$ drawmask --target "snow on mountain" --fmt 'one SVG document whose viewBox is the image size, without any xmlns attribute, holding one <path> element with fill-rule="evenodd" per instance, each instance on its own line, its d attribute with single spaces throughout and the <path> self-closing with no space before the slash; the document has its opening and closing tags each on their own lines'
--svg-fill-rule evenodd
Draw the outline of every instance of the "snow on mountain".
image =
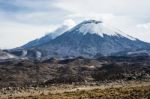
<svg viewBox="0 0 150 99">
<path fill-rule="evenodd" d="M 124 33 L 118 29 L 114 28 L 113 27 L 108 25 L 109 24 L 106 24 L 101 21 L 91 20 L 87 20 L 89 21 L 85 21 L 83 22 L 79 25 L 72 29 L 73 31 L 75 29 L 79 31 L 77 32 L 83 33 L 85 36 L 87 33 L 100 35 L 102 38 L 104 35 L 115 36 L 120 36 L 128 38 L 132 40 L 136 40 L 136 38 L 134 38 Z"/>
<path fill-rule="evenodd" d="M 0 51 L 0 60 L 11 59 L 16 59 L 17 57 L 15 55 L 5 52 L 1 50 Z"/>
</svg>

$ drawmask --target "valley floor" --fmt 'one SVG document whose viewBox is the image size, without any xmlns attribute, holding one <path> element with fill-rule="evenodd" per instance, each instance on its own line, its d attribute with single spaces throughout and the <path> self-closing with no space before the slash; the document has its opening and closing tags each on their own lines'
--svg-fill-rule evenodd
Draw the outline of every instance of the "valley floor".
<svg viewBox="0 0 150 99">
<path fill-rule="evenodd" d="M 18 87 L 18 90 L 12 90 L 11 88 L 4 92 L 4 90 L 1 90 L 0 93 L 0 99 L 8 99 L 6 98 L 13 99 L 113 99 L 111 98 L 120 99 L 150 99 L 150 81 L 127 81 L 129 82 L 121 81 L 116 81 L 118 82 L 104 83 L 93 83 L 78 85 L 73 84 L 69 85 L 65 84 L 59 85 L 53 85 L 45 87 L 34 88 L 20 89 Z"/>
</svg>

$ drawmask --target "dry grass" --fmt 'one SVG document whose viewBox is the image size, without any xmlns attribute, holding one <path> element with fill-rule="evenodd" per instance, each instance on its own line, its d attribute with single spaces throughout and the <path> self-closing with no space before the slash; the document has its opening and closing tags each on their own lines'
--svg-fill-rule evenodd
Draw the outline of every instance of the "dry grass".
<svg viewBox="0 0 150 99">
<path fill-rule="evenodd" d="M 130 87 L 132 86 L 118 87 L 114 87 L 103 89 L 84 90 L 77 90 L 73 92 L 56 93 L 56 94 L 49 93 L 48 95 L 44 95 L 42 92 L 40 95 L 36 96 L 21 97 L 11 98 L 9 99 L 150 99 L 150 85 L 146 86 L 138 86 Z"/>
</svg>

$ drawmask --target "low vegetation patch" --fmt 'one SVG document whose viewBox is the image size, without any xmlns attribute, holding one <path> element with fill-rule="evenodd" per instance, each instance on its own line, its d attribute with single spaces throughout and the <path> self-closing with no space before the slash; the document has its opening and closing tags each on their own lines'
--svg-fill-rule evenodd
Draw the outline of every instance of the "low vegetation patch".
<svg viewBox="0 0 150 99">
<path fill-rule="evenodd" d="M 104 89 L 100 89 L 86 90 L 77 90 L 73 92 L 68 92 L 52 94 L 50 93 L 47 95 L 41 94 L 37 96 L 22 97 L 10 98 L 11 99 L 150 99 L 150 86 L 145 86 L 135 87 L 131 87 L 127 86 L 125 87 L 119 87 L 117 88 L 113 87 Z"/>
</svg>

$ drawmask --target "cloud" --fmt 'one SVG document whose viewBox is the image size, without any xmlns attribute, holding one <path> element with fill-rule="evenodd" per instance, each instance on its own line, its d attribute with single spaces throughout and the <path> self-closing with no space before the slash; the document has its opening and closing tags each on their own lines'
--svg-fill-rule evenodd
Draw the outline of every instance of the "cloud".
<svg viewBox="0 0 150 99">
<path fill-rule="evenodd" d="M 27 11 L 25 12 L 38 11 L 47 11 L 51 10 L 51 11 L 56 9 L 58 9 L 53 6 L 53 4 L 54 0 L 44 0 L 44 2 L 41 0 L 36 0 L 36 3 L 35 0 L 6 0 L 8 1 L 4 0 L 0 0 L 0 9 L 6 11 L 14 12 L 18 11 L 16 12 L 20 11 L 18 12 L 23 12 Z"/>
<path fill-rule="evenodd" d="M 70 29 L 74 26 L 76 25 L 74 24 L 76 24 L 74 20 L 70 19 L 68 19 L 64 21 L 63 24 L 58 27 L 53 31 L 49 33 L 46 33 L 46 35 L 50 35 L 53 39 L 57 37 L 65 32 Z"/>
<path fill-rule="evenodd" d="M 83 20 L 88 20 L 93 19 L 102 21 L 108 23 L 109 22 L 110 24 L 109 20 L 110 21 L 111 19 L 112 21 L 115 16 L 113 14 L 109 13 L 102 13 L 104 14 L 98 13 L 91 13 L 87 14 L 77 13 L 76 14 L 72 14 L 67 16 L 67 18 L 71 18 L 78 19 L 76 18 Z"/>
<path fill-rule="evenodd" d="M 63 24 L 64 25 L 71 27 L 75 26 L 76 24 L 74 20 L 72 19 L 68 19 L 64 21 Z"/>
<path fill-rule="evenodd" d="M 147 23 L 143 24 L 138 24 L 137 27 L 139 28 L 150 29 L 150 23 Z"/>
<path fill-rule="evenodd" d="M 34 39 L 39 38 L 44 35 L 46 35 L 44 34 L 50 31 L 52 31 L 58 26 L 53 25 L 45 26 L 47 25 L 41 26 L 37 25 L 37 26 L 34 25 L 24 24 L 9 22 L 1 22 L 0 25 L 0 48 L 12 48 L 20 46 Z"/>
<path fill-rule="evenodd" d="M 79 12 L 86 13 L 94 12 L 97 13 L 110 13 L 112 12 L 116 14 L 130 14 L 132 15 L 141 13 L 139 14 L 149 14 L 146 12 L 148 12 L 147 8 L 149 8 L 149 2 L 150 4 L 149 0 L 138 0 L 140 1 L 134 0 L 61 0 L 60 2 L 56 2 L 56 5 L 61 8 L 67 10 L 71 11 L 75 13 Z M 134 5 L 136 6 L 133 6 Z"/>
<path fill-rule="evenodd" d="M 28 42 L 34 39 L 38 38 L 53 30 L 61 24 L 59 23 L 63 23 L 64 19 L 64 16 L 67 15 L 68 12 L 53 5 L 54 0 L 44 0 L 44 3 L 43 0 L 4 0 L 0 0 L 0 48 L 11 48 L 19 46 Z"/>
<path fill-rule="evenodd" d="M 54 5 L 54 0 L 44 0 L 44 2 L 41 0 L 36 0 L 36 3 L 35 0 L 4 0 L 0 0 L 0 17 L 6 20 L 14 21 L 19 23 L 34 24 L 38 25 L 51 24 L 57 24 L 61 22 L 63 22 L 64 18 L 68 13 L 68 11 L 64 11 L 63 9 L 59 8 Z"/>
</svg>

